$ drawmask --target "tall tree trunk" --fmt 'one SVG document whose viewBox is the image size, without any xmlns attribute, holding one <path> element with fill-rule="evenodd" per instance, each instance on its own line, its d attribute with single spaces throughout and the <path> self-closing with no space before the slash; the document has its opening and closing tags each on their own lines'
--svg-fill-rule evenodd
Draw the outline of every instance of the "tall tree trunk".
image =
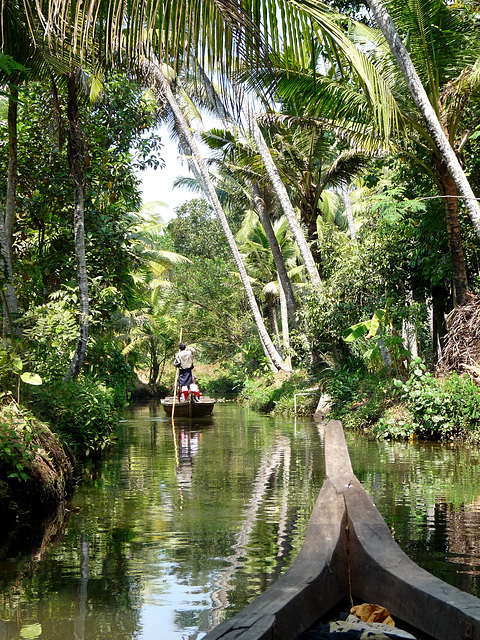
<svg viewBox="0 0 480 640">
<path fill-rule="evenodd" d="M 453 301 L 455 306 L 464 304 L 467 298 L 468 284 L 460 226 L 458 214 L 458 192 L 455 183 L 444 162 L 440 162 L 438 168 L 438 173 L 443 193 L 446 197 L 445 202 L 446 224 L 448 240 L 452 263 L 453 281 Z"/>
<path fill-rule="evenodd" d="M 88 341 L 89 313 L 88 284 L 85 251 L 84 206 L 85 182 L 84 166 L 85 156 L 83 133 L 79 120 L 76 74 L 73 70 L 68 76 L 68 157 L 74 188 L 74 235 L 77 275 L 79 290 L 79 336 L 74 354 L 64 378 L 66 379 L 75 378 L 79 373 L 84 363 Z"/>
<path fill-rule="evenodd" d="M 448 295 L 445 288 L 441 285 L 432 288 L 432 338 L 434 362 L 437 363 L 441 359 L 443 352 L 445 338 L 447 334 L 446 313 L 447 306 L 446 302 Z"/>
<path fill-rule="evenodd" d="M 266 211 L 265 204 L 258 186 L 253 180 L 249 182 L 253 197 L 255 208 L 264 231 L 273 257 L 279 280 L 283 288 L 286 299 L 289 316 L 295 329 L 299 330 L 299 324 L 296 316 L 297 312 L 297 307 L 291 281 L 288 275 L 282 253 L 273 228 L 270 217 Z"/>
<path fill-rule="evenodd" d="M 18 107 L 18 89 L 11 86 L 8 107 L 8 154 L 7 187 L 5 213 L 0 210 L 0 250 L 3 263 L 0 268 L 2 275 L 0 279 L 2 283 L 2 305 L 4 313 L 3 323 L 5 332 L 11 335 L 20 336 L 21 332 L 17 322 L 18 312 L 18 303 L 13 283 L 12 241 L 15 212 L 18 152 L 17 131 Z"/>
<path fill-rule="evenodd" d="M 279 279 L 283 287 L 285 297 L 289 316 L 295 329 L 300 330 L 297 318 L 297 307 L 291 282 L 287 272 L 279 244 L 277 240 L 258 184 L 251 180 L 249 184 L 252 192 L 255 208 L 265 232 L 274 261 Z M 201 81 L 204 85 L 208 96 L 215 110 L 220 118 L 231 131 L 236 123 L 225 108 L 222 100 L 203 68 L 197 61 L 193 61 L 200 75 Z"/>
<path fill-rule="evenodd" d="M 0 284 L 1 298 L 3 310 L 3 318 L 4 332 L 13 336 L 20 336 L 21 332 L 16 321 L 18 314 L 18 306 L 16 294 L 13 285 L 13 275 L 11 262 L 9 259 L 8 243 L 3 212 L 0 207 Z"/>
<path fill-rule="evenodd" d="M 282 181 L 280 175 L 271 155 L 255 116 L 248 104 L 239 87 L 235 85 L 236 95 L 260 154 L 266 170 L 269 176 L 276 194 L 293 234 L 295 241 L 298 246 L 304 263 L 312 285 L 319 290 L 321 287 L 321 279 L 311 252 L 302 229 L 299 223 L 285 186 Z"/>
<path fill-rule="evenodd" d="M 205 164 L 202 159 L 194 137 L 180 107 L 177 102 L 169 83 L 159 66 L 154 65 L 155 74 L 160 83 L 163 92 L 173 112 L 178 125 L 192 152 L 202 179 L 201 183 L 206 190 L 207 195 L 219 220 L 226 237 L 236 263 L 258 331 L 265 353 L 273 365 L 273 370 L 287 370 L 267 331 L 253 292 L 244 264 L 220 202 Z"/>
<path fill-rule="evenodd" d="M 418 344 L 416 327 L 410 318 L 404 318 L 402 322 L 402 339 L 404 348 L 411 353 L 412 358 L 418 357 Z M 409 291 L 407 294 L 405 303 L 407 308 L 412 306 L 413 300 L 413 292 Z"/>
<path fill-rule="evenodd" d="M 346 217 L 351 239 L 354 242 L 356 242 L 356 230 L 354 220 L 350 195 L 348 188 L 348 185 L 345 185 L 343 189 L 343 195 L 345 207 L 345 211 Z"/>
<path fill-rule="evenodd" d="M 395 27 L 394 23 L 380 0 L 366 0 L 374 15 L 375 19 L 383 34 L 403 74 L 411 94 L 424 119 L 430 134 L 458 189 L 478 236 L 480 237 L 480 207 L 461 165 L 444 132 L 426 92 L 412 62 L 408 52 Z"/>
<path fill-rule="evenodd" d="M 12 242 L 15 217 L 16 195 L 18 148 L 17 122 L 18 118 L 18 101 L 19 93 L 17 87 L 11 87 L 8 106 L 8 160 L 7 189 L 5 213 L 5 229 L 8 246 L 9 256 L 10 263 L 12 260 Z"/>
<path fill-rule="evenodd" d="M 288 313 L 286 297 L 280 279 L 277 273 L 279 293 L 281 314 L 282 333 L 283 339 L 283 354 L 284 360 L 288 367 L 291 367 L 290 344 L 290 340 L 288 320 Z"/>
<path fill-rule="evenodd" d="M 268 313 L 270 320 L 271 328 L 277 340 L 277 343 L 280 343 L 280 338 L 279 329 L 276 310 L 276 300 L 274 294 L 268 294 L 266 298 L 267 302 L 268 309 Z"/>
</svg>

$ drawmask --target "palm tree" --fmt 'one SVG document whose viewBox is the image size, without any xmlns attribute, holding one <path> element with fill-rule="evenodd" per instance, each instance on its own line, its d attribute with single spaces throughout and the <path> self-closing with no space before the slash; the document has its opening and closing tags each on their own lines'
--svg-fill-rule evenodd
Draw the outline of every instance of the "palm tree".
<svg viewBox="0 0 480 640">
<path fill-rule="evenodd" d="M 229 130 L 211 129 L 202 135 L 204 141 L 214 153 L 214 159 L 219 171 L 217 190 L 221 195 L 221 199 L 227 203 L 232 202 L 235 209 L 254 209 L 264 230 L 273 258 L 284 295 L 286 299 L 287 311 L 294 328 L 300 331 L 297 315 L 297 305 L 293 289 L 273 226 L 272 221 L 280 215 L 281 209 L 253 140 L 245 135 L 238 127 L 233 125 Z M 224 116 L 225 121 L 229 118 Z"/>
<path fill-rule="evenodd" d="M 89 304 L 87 270 L 85 251 L 85 225 L 84 221 L 85 207 L 85 151 L 83 133 L 80 123 L 78 101 L 78 74 L 81 74 L 81 70 L 69 72 L 67 81 L 68 91 L 68 157 L 74 189 L 74 239 L 77 270 L 77 278 L 79 289 L 79 335 L 76 348 L 64 378 L 68 379 L 77 377 L 82 367 L 85 358 L 88 340 L 89 318 Z"/>
<path fill-rule="evenodd" d="M 452 147 L 450 136 L 441 123 L 441 117 L 438 111 L 438 104 L 432 103 L 432 96 L 427 94 L 405 45 L 399 35 L 392 19 L 385 8 L 379 0 L 366 0 L 401 70 L 411 94 L 424 120 L 429 133 L 446 169 L 461 195 L 468 213 L 478 235 L 480 238 L 480 207 L 456 154 Z M 422 17 L 431 15 L 433 6 L 431 2 L 419 2 L 416 11 L 411 12 L 410 17 L 414 19 L 423 43 L 422 54 L 429 56 L 423 60 L 428 64 L 430 72 L 430 80 L 435 80 L 436 71 L 429 54 L 431 54 L 431 41 L 427 41 L 424 37 L 429 35 L 433 37 L 439 35 L 439 26 L 433 22 L 428 23 Z M 437 15 L 442 14 L 443 19 L 449 12 L 448 5 L 441 5 L 437 4 L 438 10 Z M 447 26 L 441 36 L 450 39 L 452 34 Z M 461 21 L 456 24 L 458 33 L 462 33 L 461 29 L 465 27 L 465 23 Z M 453 12 L 450 11 L 450 24 L 453 23 Z M 474 33 L 474 42 L 479 40 Z M 478 61 L 478 46 L 476 57 Z"/>
<path fill-rule="evenodd" d="M 19 89 L 26 79 L 44 76 L 49 66 L 48 57 L 36 29 L 38 22 L 26 3 L 4 2 L 0 11 L 2 26 L 0 33 L 0 39 L 3 62 L 0 66 L 0 78 L 7 84 L 9 92 L 7 125 L 8 129 L 8 158 L 7 181 L 5 209 L 1 213 L 0 237 L 1 251 L 5 262 L 6 282 L 5 290 L 2 294 L 2 301 L 5 323 L 11 333 L 18 336 L 22 333 L 17 322 L 18 304 L 13 281 L 14 272 L 13 268 L 12 243 L 15 219 L 18 151 L 18 136 L 17 136 Z"/>
<path fill-rule="evenodd" d="M 326 131 L 317 123 L 299 120 L 287 127 L 281 124 L 272 128 L 272 143 L 274 160 L 285 185 L 288 189 L 292 203 L 299 209 L 301 219 L 307 230 L 307 237 L 317 264 L 321 270 L 322 261 L 317 228 L 319 218 L 328 202 L 326 191 L 327 187 L 340 188 L 363 170 L 370 160 L 369 155 L 362 150 L 356 149 L 341 149 L 335 142 L 331 133 Z M 272 124 L 274 118 L 270 117 L 268 121 Z"/>
<path fill-rule="evenodd" d="M 408 5 L 392 0 L 389 5 L 403 31 L 409 34 L 410 57 L 397 33 L 392 20 L 380 3 L 374 0 L 371 6 L 401 70 L 401 78 L 388 62 L 385 50 L 377 37 L 366 27 L 358 26 L 361 42 L 370 39 L 369 50 L 374 53 L 372 63 L 382 67 L 395 94 L 397 106 L 405 131 L 410 130 L 410 136 L 397 135 L 389 140 L 401 147 L 407 141 L 417 141 L 423 149 L 432 154 L 433 164 L 423 163 L 423 168 L 429 171 L 445 199 L 447 230 L 454 274 L 454 296 L 457 304 L 463 304 L 467 290 L 467 280 L 458 215 L 458 192 L 462 198 L 478 235 L 480 236 L 480 209 L 456 155 L 460 153 L 472 132 L 461 126 L 465 111 L 474 95 L 474 87 L 478 85 L 477 60 L 480 53 L 478 41 L 453 8 L 434 0 L 416 0 Z M 328 120 L 328 108 L 331 114 L 332 86 L 317 92 L 317 99 L 311 98 L 307 112 L 317 115 L 324 107 L 324 120 Z M 316 16 L 317 2 L 297 2 Z M 422 76 L 423 85 L 412 63 L 412 57 Z M 400 89 L 406 85 L 409 98 Z M 323 83 L 316 77 L 317 87 Z M 359 101 L 352 97 L 352 105 Z M 310 94 L 313 82 L 310 77 Z M 415 106 L 411 100 L 410 94 L 414 98 Z"/>
<path fill-rule="evenodd" d="M 122 352 L 124 355 L 135 354 L 146 354 L 149 368 L 149 385 L 155 387 L 160 381 L 167 355 L 172 349 L 177 340 L 178 332 L 177 314 L 172 312 L 172 303 L 165 299 L 164 292 L 170 287 L 173 274 L 173 266 L 190 261 L 178 253 L 161 249 L 162 235 L 164 224 L 159 224 L 157 217 L 149 212 L 150 206 L 146 205 L 139 212 L 130 214 L 130 225 L 129 232 L 130 246 L 129 251 L 137 267 L 130 275 L 136 287 L 131 300 L 120 321 L 122 329 L 118 337 L 125 345 Z"/>
<path fill-rule="evenodd" d="M 287 368 L 275 347 L 267 331 L 261 315 L 241 256 L 211 178 L 203 160 L 194 136 L 181 108 L 162 69 L 157 65 L 150 65 L 160 86 L 162 94 L 166 99 L 174 115 L 178 128 L 181 132 L 183 139 L 188 146 L 188 152 L 190 156 L 190 163 L 194 158 L 195 172 L 196 176 L 210 202 L 221 225 L 238 269 L 255 322 L 265 354 L 271 363 L 273 370 L 286 370 Z"/>
<path fill-rule="evenodd" d="M 236 238 L 245 257 L 245 264 L 251 276 L 259 284 L 267 302 L 271 327 L 277 336 L 279 335 L 276 310 L 279 301 L 282 305 L 282 289 L 275 262 L 270 247 L 270 242 L 258 215 L 253 211 L 247 211 L 241 228 L 237 234 Z M 282 261 L 288 270 L 289 279 L 294 277 L 298 279 L 304 268 L 298 265 L 298 249 L 293 241 L 286 216 L 282 216 L 273 223 L 272 228 L 275 235 L 276 242 L 282 254 Z M 284 335 L 284 346 L 288 350 L 289 345 L 288 332 L 288 323 L 286 314 L 282 313 L 282 328 Z"/>
<path fill-rule="evenodd" d="M 319 29 L 323 33 L 325 46 L 330 47 L 337 60 L 340 53 L 358 73 L 365 94 L 370 102 L 381 102 L 387 108 L 371 110 L 375 114 L 381 114 L 381 128 L 389 129 L 396 116 L 395 104 L 376 70 L 344 34 L 329 10 L 317 10 L 314 24 L 310 24 L 303 12 L 295 10 L 284 0 L 266 0 L 262 3 L 246 1 L 240 9 L 238 3 L 228 0 L 190 1 L 176 2 L 165 0 L 159 4 L 133 3 L 123 21 L 124 4 L 117 0 L 111 0 L 104 5 L 99 0 L 86 6 L 80 3 L 76 6 L 79 24 L 90 24 L 97 11 L 104 16 L 104 32 L 107 36 L 107 50 L 113 44 L 118 51 L 123 45 L 126 56 L 151 58 L 155 54 L 160 62 L 168 61 L 177 71 L 180 66 L 205 66 L 205 61 L 222 77 L 235 78 L 233 85 L 237 96 L 237 106 L 244 114 L 263 159 L 277 195 L 294 234 L 313 285 L 318 288 L 321 283 L 311 252 L 306 242 L 285 188 L 279 176 L 252 111 L 238 87 L 238 71 L 248 65 L 251 84 L 258 84 L 258 79 L 273 66 L 269 54 L 271 49 L 278 53 L 284 46 L 303 60 L 311 54 L 304 45 Z M 56 27 L 49 14 L 45 19 L 48 33 L 55 32 Z M 122 41 L 123 28 L 128 36 Z M 64 36 L 62 26 L 57 35 Z M 282 28 L 277 28 L 280 15 Z"/>
<path fill-rule="evenodd" d="M 262 159 L 283 212 L 293 233 L 301 254 L 304 263 L 313 287 L 318 290 L 321 288 L 321 280 L 310 248 L 307 242 L 298 220 L 287 190 L 282 180 L 256 118 L 238 87 L 235 92 L 241 104 L 241 108 L 247 120 L 249 128 Z"/>
</svg>

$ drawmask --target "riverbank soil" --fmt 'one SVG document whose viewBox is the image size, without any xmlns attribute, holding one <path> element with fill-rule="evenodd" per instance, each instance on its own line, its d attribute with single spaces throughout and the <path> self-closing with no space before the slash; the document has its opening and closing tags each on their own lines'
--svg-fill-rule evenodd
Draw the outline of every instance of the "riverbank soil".
<svg viewBox="0 0 480 640">
<path fill-rule="evenodd" d="M 0 409 L 0 508 L 4 522 L 16 522 L 22 514 L 33 513 L 47 513 L 52 510 L 73 491 L 75 480 L 74 467 L 72 461 L 63 448 L 58 438 L 47 426 L 36 419 L 11 398 Z"/>
</svg>

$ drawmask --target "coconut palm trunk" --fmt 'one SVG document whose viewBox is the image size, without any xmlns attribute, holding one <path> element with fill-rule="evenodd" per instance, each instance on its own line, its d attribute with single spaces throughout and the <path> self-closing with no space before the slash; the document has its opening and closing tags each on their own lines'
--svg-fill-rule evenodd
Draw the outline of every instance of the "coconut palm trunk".
<svg viewBox="0 0 480 640">
<path fill-rule="evenodd" d="M 277 273 L 279 296 L 280 300 L 281 318 L 282 329 L 283 345 L 283 356 L 287 366 L 291 367 L 290 344 L 290 339 L 288 321 L 288 314 L 286 297 L 279 277 Z"/>
<path fill-rule="evenodd" d="M 9 256 L 9 260 L 11 261 L 13 231 L 15 216 L 16 192 L 18 153 L 18 137 L 17 133 L 18 105 L 19 92 L 17 87 L 11 87 L 8 105 L 8 161 L 7 184 L 7 190 L 5 212 L 5 230 L 8 244 Z"/>
<path fill-rule="evenodd" d="M 197 166 L 202 178 L 201 183 L 204 188 L 218 218 L 226 237 L 236 263 L 258 331 L 266 356 L 271 361 L 273 370 L 288 370 L 269 336 L 255 298 L 244 264 L 220 202 L 209 174 L 202 159 L 194 137 L 180 107 L 164 74 L 159 66 L 154 65 L 153 69 L 177 122 L 177 126 L 181 131 L 194 157 Z"/>
<path fill-rule="evenodd" d="M 6 281 L 2 295 L 2 304 L 4 312 L 4 331 L 13 335 L 20 336 L 21 332 L 16 320 L 18 316 L 18 303 L 13 283 L 12 241 L 15 212 L 18 152 L 17 122 L 18 118 L 18 98 L 19 94 L 17 86 L 11 86 L 8 107 L 8 154 L 7 187 L 5 213 L 0 212 L 0 247 L 3 263 L 2 268 Z"/>
<path fill-rule="evenodd" d="M 291 321 L 295 329 L 300 330 L 297 318 L 297 306 L 291 281 L 288 275 L 279 244 L 276 237 L 270 218 L 265 208 L 265 204 L 258 185 L 252 181 L 249 182 L 252 193 L 256 211 L 265 233 L 273 257 L 279 280 L 282 286 L 286 300 L 287 310 Z"/>
<path fill-rule="evenodd" d="M 445 134 L 404 44 L 400 37 L 390 16 L 380 0 L 366 0 L 401 70 L 411 94 L 424 119 L 430 134 L 463 200 L 469 216 L 475 228 L 477 234 L 480 238 L 480 207 L 461 165 Z"/>
<path fill-rule="evenodd" d="M 312 285 L 318 290 L 321 288 L 321 280 L 313 256 L 302 229 L 299 223 L 285 186 L 277 169 L 256 119 L 255 115 L 249 106 L 239 87 L 235 84 L 234 87 L 242 111 L 247 122 L 263 162 L 283 211 L 285 215 L 299 249 Z"/>
<path fill-rule="evenodd" d="M 350 234 L 350 237 L 353 242 L 356 242 L 356 231 L 350 195 L 348 188 L 348 185 L 345 185 L 343 189 L 343 194 L 345 209 L 345 213 Z"/>
<path fill-rule="evenodd" d="M 446 224 L 448 241 L 452 263 L 454 305 L 461 305 L 465 303 L 467 299 L 468 285 L 467 276 L 458 212 L 458 192 L 457 187 L 444 162 L 438 163 L 438 171 L 442 192 L 445 197 L 445 204 Z"/>
<path fill-rule="evenodd" d="M 68 76 L 68 157 L 74 189 L 74 238 L 77 273 L 77 278 L 79 289 L 79 335 L 75 351 L 64 378 L 66 379 L 75 378 L 79 373 L 83 365 L 87 348 L 89 324 L 89 309 L 88 286 L 85 249 L 84 208 L 85 184 L 84 162 L 85 156 L 83 133 L 79 119 L 79 113 L 77 91 L 76 72 L 72 71 Z"/>
<path fill-rule="evenodd" d="M 249 183 L 252 194 L 255 208 L 265 232 L 276 267 L 279 279 L 283 287 L 288 313 L 293 326 L 296 330 L 300 330 L 297 318 L 297 307 L 292 285 L 286 269 L 282 254 L 273 229 L 267 210 L 258 185 L 252 179 Z M 222 100 L 213 84 L 201 65 L 196 61 L 192 59 L 192 66 L 194 65 L 198 72 L 201 81 L 205 88 L 210 101 L 222 122 L 232 130 L 235 126 L 235 122 L 225 107 Z"/>
</svg>

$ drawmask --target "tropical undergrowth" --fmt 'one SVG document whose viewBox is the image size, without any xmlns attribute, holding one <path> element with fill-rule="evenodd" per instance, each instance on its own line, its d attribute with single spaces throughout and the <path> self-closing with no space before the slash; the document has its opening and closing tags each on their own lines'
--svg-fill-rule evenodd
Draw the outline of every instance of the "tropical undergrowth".
<svg viewBox="0 0 480 640">
<path fill-rule="evenodd" d="M 124 404 L 119 405 L 118 392 L 101 381 L 85 377 L 72 381 L 56 381 L 51 383 L 46 387 L 40 387 L 30 394 L 30 398 L 32 410 L 38 417 L 51 425 L 64 444 L 80 455 L 87 455 L 101 452 L 113 439 L 120 409 Z"/>
<path fill-rule="evenodd" d="M 112 440 L 116 423 L 120 412 L 125 405 L 133 388 L 134 373 L 114 342 L 107 338 L 93 339 L 86 365 L 80 376 L 73 380 L 64 380 L 63 375 L 67 368 L 72 348 L 76 341 L 76 333 L 68 322 L 55 323 L 54 328 L 37 319 L 35 323 L 25 328 L 23 339 L 15 344 L 15 352 L 22 353 L 21 370 L 33 372 L 39 378 L 40 384 L 32 385 L 20 384 L 18 371 L 19 367 L 18 358 L 6 360 L 9 366 L 0 371 L 2 385 L 23 409 L 28 410 L 41 421 L 47 423 L 63 444 L 77 456 L 99 452 Z M 12 353 L 13 346 L 9 344 L 8 349 Z"/>
<path fill-rule="evenodd" d="M 471 442 L 480 442 L 480 389 L 471 378 L 454 372 L 442 377 L 435 376 L 420 358 L 413 358 L 404 378 L 392 376 L 387 370 L 372 373 L 356 360 L 347 361 L 330 373 L 325 382 L 325 389 L 332 399 L 332 417 L 340 418 L 346 428 L 357 428 L 372 434 L 377 438 L 394 439 L 460 440 Z"/>
<path fill-rule="evenodd" d="M 394 379 L 396 406 L 402 409 L 385 413 L 374 428 L 374 434 L 380 437 L 414 438 L 448 440 L 461 439 L 465 441 L 480 442 L 480 389 L 468 375 L 459 375 L 455 372 L 441 378 L 435 376 L 428 370 L 420 358 L 415 358 L 410 365 L 409 376 L 406 380 Z"/>
<path fill-rule="evenodd" d="M 260 412 L 282 414 L 294 414 L 294 396 L 302 391 L 308 395 L 298 397 L 297 415 L 310 415 L 314 413 L 319 393 L 316 388 L 316 381 L 308 376 L 307 372 L 303 370 L 289 375 L 284 373 L 263 375 L 259 377 L 247 379 L 239 395 L 239 400 L 244 406 Z M 307 388 L 315 388 L 315 391 L 306 391 Z"/>
<path fill-rule="evenodd" d="M 0 506 L 5 521 L 15 520 L 20 513 L 47 509 L 56 505 L 70 493 L 74 484 L 74 470 L 72 462 L 66 454 L 58 437 L 52 432 L 47 424 L 43 423 L 26 408 L 18 404 L 11 394 L 5 393 L 2 398 L 0 409 Z"/>
</svg>

